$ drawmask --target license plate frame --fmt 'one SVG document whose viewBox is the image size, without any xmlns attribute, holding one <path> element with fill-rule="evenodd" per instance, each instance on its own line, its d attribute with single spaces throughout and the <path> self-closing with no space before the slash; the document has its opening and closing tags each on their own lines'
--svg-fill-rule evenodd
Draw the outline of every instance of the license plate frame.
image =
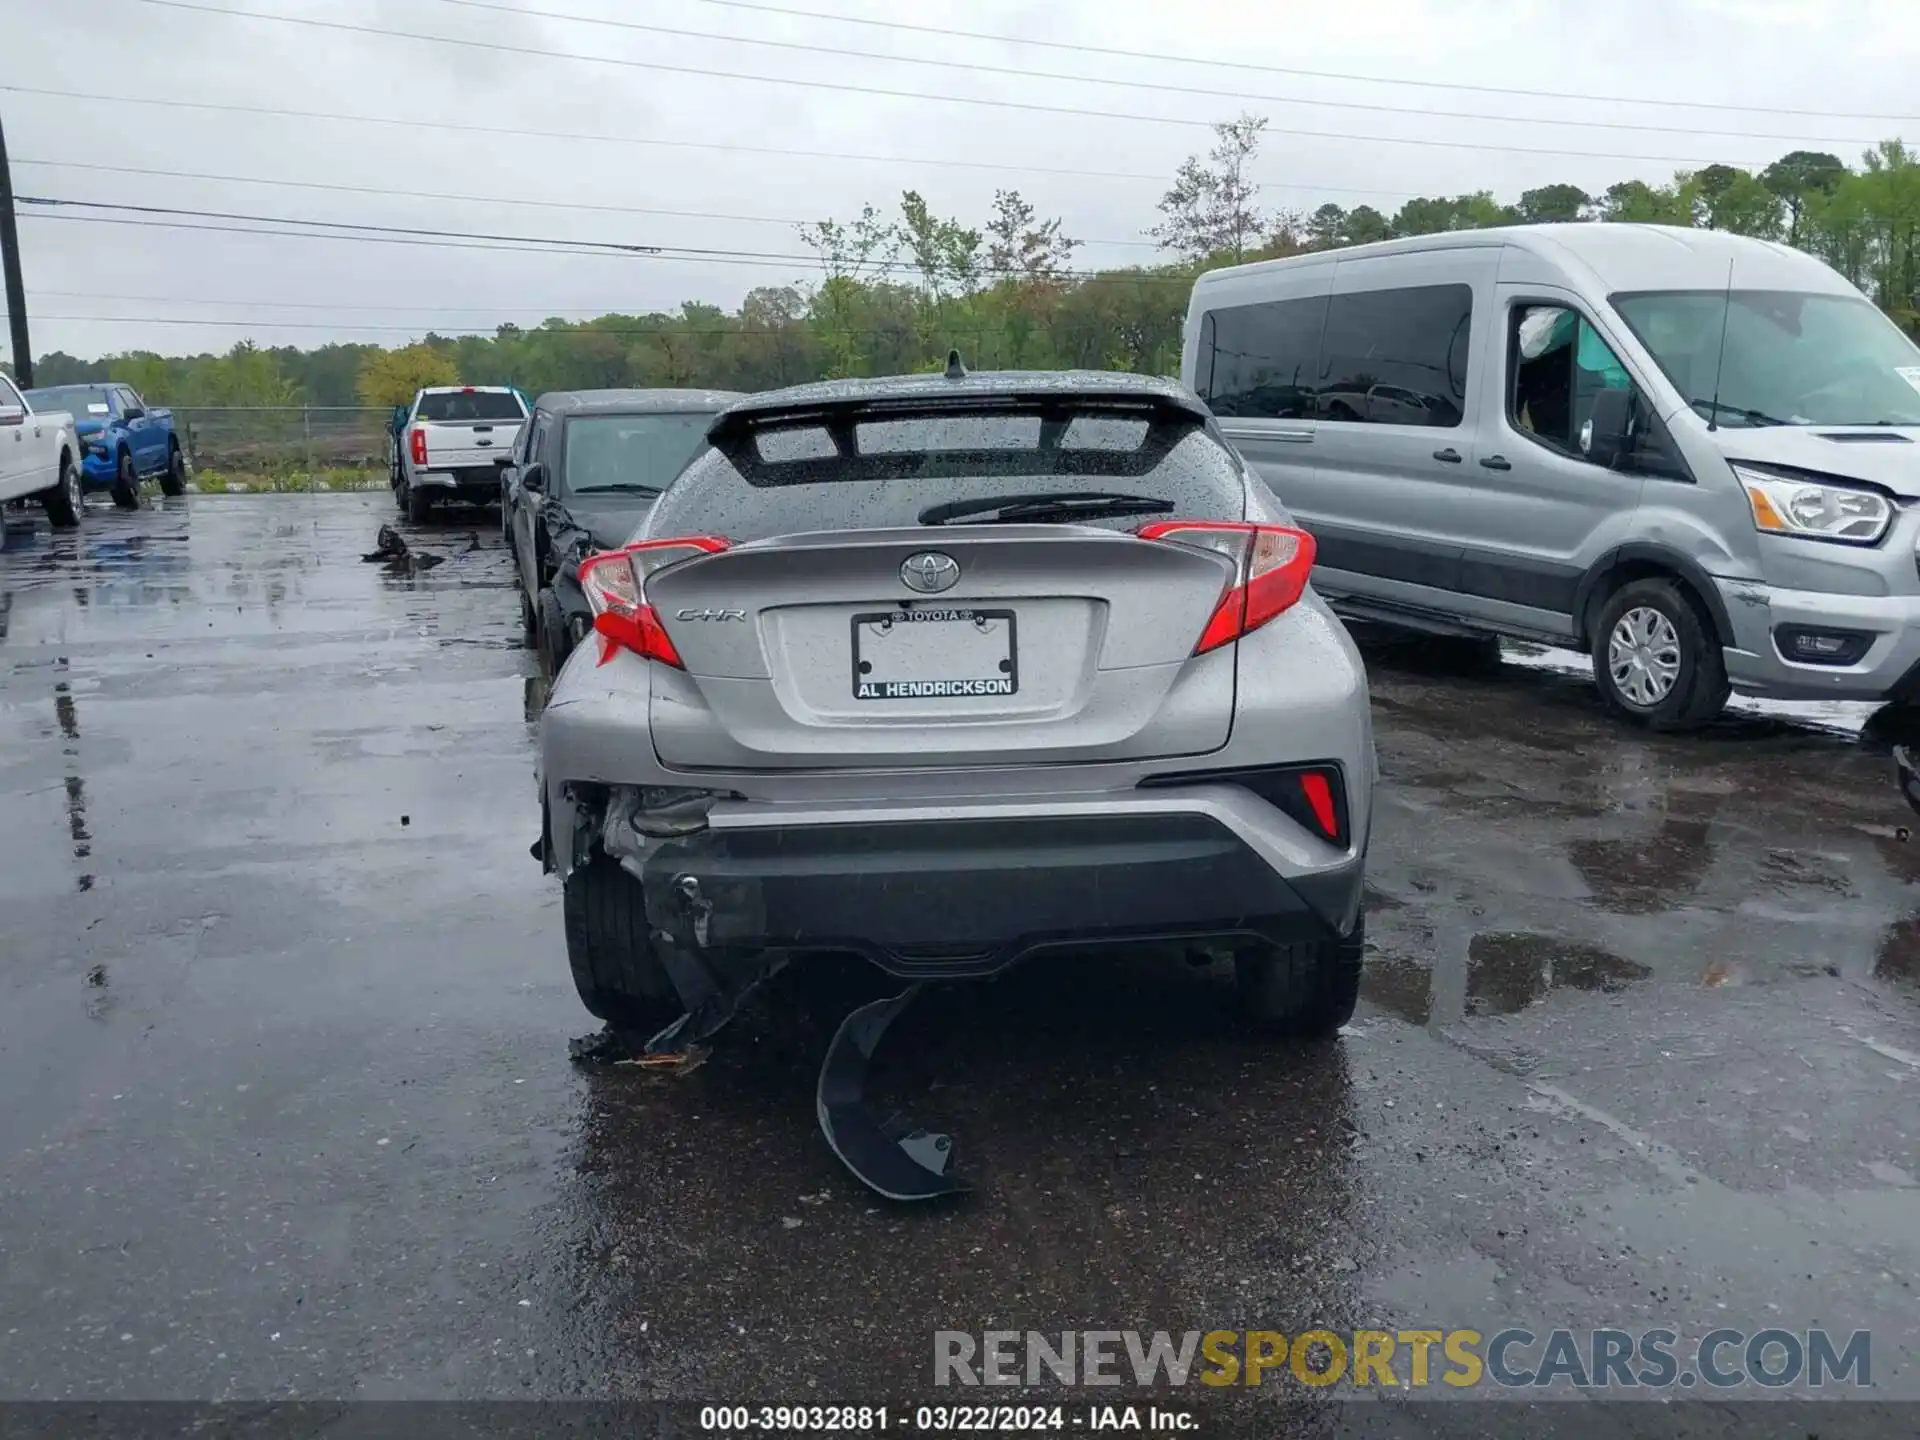
<svg viewBox="0 0 1920 1440">
<path fill-rule="evenodd" d="M 1012 609 L 971 606 L 903 606 L 891 610 L 856 613 L 850 620 L 851 694 L 856 701 L 921 700 L 988 697 L 1005 699 L 1019 693 L 1019 647 L 1016 615 Z M 862 674 L 862 627 L 878 625 L 966 624 L 980 621 L 1004 621 L 1006 626 L 1006 671 L 997 676 L 961 676 L 905 680 L 876 680 Z M 905 686 L 981 687 L 976 689 L 953 688 L 927 693 L 900 693 Z M 1004 680 L 1004 688 L 984 688 Z"/>
</svg>

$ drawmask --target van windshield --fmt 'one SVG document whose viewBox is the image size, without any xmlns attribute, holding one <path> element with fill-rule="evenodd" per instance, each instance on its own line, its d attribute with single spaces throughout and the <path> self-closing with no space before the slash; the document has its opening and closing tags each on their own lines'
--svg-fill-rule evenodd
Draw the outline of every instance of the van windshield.
<svg viewBox="0 0 1920 1440">
<path fill-rule="evenodd" d="M 1613 295 L 1612 304 L 1679 391 L 1702 417 L 1735 426 L 1800 425 L 1864 426 L 1920 424 L 1920 350 L 1865 299 L 1841 295 L 1740 290 L 1647 292 Z"/>
</svg>

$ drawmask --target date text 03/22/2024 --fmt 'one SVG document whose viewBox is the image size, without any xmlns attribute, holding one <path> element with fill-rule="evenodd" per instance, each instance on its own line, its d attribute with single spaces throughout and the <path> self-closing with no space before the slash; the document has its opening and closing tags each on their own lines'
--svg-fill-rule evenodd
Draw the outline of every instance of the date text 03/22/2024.
<svg viewBox="0 0 1920 1440">
<path fill-rule="evenodd" d="M 859 1433 L 894 1430 L 927 1433 L 1103 1432 L 1116 1431 L 1195 1433 L 1200 1426 L 1190 1411 L 1153 1405 L 960 1405 L 895 1407 L 878 1406 L 704 1406 L 700 1413 L 700 1429 L 719 1433 L 762 1434 L 813 1432 Z"/>
</svg>

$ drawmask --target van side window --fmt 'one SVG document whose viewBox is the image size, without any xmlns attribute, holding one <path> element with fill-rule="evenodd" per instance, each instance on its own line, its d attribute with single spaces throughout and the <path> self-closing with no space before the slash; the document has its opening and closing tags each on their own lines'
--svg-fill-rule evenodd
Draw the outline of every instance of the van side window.
<svg viewBox="0 0 1920 1440">
<path fill-rule="evenodd" d="M 1318 414 L 1322 420 L 1450 428 L 1461 424 L 1466 393 L 1473 294 L 1469 285 L 1439 285 L 1334 295 L 1328 311 L 1318 376 Z"/>
<path fill-rule="evenodd" d="M 1582 425 L 1591 414 L 1595 395 L 1603 389 L 1633 389 L 1631 377 L 1605 341 L 1577 311 L 1556 305 L 1516 306 L 1510 313 L 1508 351 L 1508 413 L 1513 426 L 1571 457 L 1580 458 L 1578 438 Z"/>
<path fill-rule="evenodd" d="M 1195 378 L 1199 392 L 1219 417 L 1308 418 L 1314 414 L 1313 383 L 1328 304 L 1326 296 L 1245 305 L 1210 311 L 1202 318 Z"/>
</svg>

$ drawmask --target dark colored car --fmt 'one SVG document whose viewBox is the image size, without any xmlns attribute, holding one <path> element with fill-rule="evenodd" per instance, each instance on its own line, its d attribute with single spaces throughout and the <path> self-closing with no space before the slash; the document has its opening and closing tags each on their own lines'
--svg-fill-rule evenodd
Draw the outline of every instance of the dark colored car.
<svg viewBox="0 0 1920 1440">
<path fill-rule="evenodd" d="M 527 642 L 538 646 L 550 673 L 554 675 L 592 624 L 592 614 L 577 578 L 578 563 L 592 553 L 625 545 L 657 496 L 705 446 L 706 431 L 713 417 L 739 397 L 731 392 L 662 389 L 553 392 L 540 396 L 516 446 L 504 483 L 506 522 L 519 574 L 523 627 Z"/>
</svg>

